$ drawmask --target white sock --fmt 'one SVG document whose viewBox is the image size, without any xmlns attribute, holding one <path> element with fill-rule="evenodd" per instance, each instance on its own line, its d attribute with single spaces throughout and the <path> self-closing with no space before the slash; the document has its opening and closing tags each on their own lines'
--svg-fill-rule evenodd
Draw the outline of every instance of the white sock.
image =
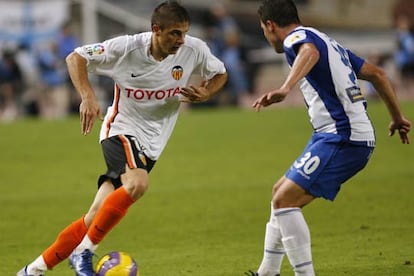
<svg viewBox="0 0 414 276">
<path fill-rule="evenodd" d="M 274 214 L 277 218 L 282 236 L 282 242 L 286 251 L 286 253 L 292 266 L 296 276 L 313 276 L 315 275 L 312 262 L 311 245 L 310 234 L 309 229 L 300 208 L 281 208 L 279 209 L 275 209 Z"/>
<path fill-rule="evenodd" d="M 83 239 L 79 245 L 77 246 L 73 252 L 76 254 L 80 254 L 81 253 L 85 250 L 88 249 L 92 252 L 96 252 L 95 251 L 98 246 L 98 245 L 93 243 L 89 238 L 88 235 L 85 235 Z"/>
<path fill-rule="evenodd" d="M 286 253 L 283 247 L 282 240 L 281 242 L 282 237 L 277 219 L 273 214 L 274 210 L 272 201 L 271 204 L 271 213 L 269 221 L 266 225 L 266 230 L 264 244 L 264 253 L 262 261 L 257 271 L 260 276 L 272 276 L 280 274 L 281 265 L 285 254 Z"/>
<path fill-rule="evenodd" d="M 37 275 L 46 271 L 47 270 L 47 266 L 41 254 L 39 257 L 35 259 L 32 263 L 27 266 L 27 273 L 30 275 Z"/>
<path fill-rule="evenodd" d="M 285 255 L 285 251 L 281 240 L 282 236 L 281 237 L 280 229 L 275 227 L 269 221 L 266 225 L 266 231 L 264 245 L 264 253 L 262 261 L 260 266 L 257 272 L 261 276 L 274 276 L 280 274 L 280 270 L 284 255 Z"/>
</svg>

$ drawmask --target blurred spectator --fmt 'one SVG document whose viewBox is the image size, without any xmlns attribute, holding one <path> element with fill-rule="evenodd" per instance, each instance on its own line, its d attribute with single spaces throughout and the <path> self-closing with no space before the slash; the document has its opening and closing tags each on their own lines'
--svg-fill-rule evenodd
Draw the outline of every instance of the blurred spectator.
<svg viewBox="0 0 414 276">
<path fill-rule="evenodd" d="M 412 97 L 414 94 L 414 18 L 414 0 L 395 0 L 395 3 L 393 7 L 392 15 L 397 37 L 397 49 L 394 56 L 395 63 L 398 74 L 399 86 L 399 93 L 401 93 L 403 97 Z"/>
<path fill-rule="evenodd" d="M 73 33 L 71 23 L 69 22 L 65 22 L 62 26 L 59 34 L 57 40 L 58 54 L 61 59 L 65 59 L 77 46 L 78 48 L 79 42 L 77 36 Z"/>
<path fill-rule="evenodd" d="M 41 84 L 41 89 L 38 100 L 39 112 L 41 117 L 49 119 L 60 119 L 65 117 L 68 115 L 70 106 L 70 93 L 67 87 L 67 75 L 66 66 L 59 54 L 58 48 L 56 43 L 52 43 L 47 47 L 38 52 L 38 64 L 40 72 Z"/>
<path fill-rule="evenodd" d="M 20 104 L 19 103 L 22 89 L 21 85 L 22 81 L 22 74 L 20 69 L 16 61 L 15 57 L 15 53 L 10 51 L 4 52 L 0 61 L 0 121 L 12 121 L 18 118 L 21 112 L 19 109 Z"/>
<path fill-rule="evenodd" d="M 102 110 L 105 110 L 112 104 L 113 100 L 113 92 L 114 82 L 111 78 L 104 76 L 100 76 L 97 78 L 96 89 L 96 95 L 101 106 Z"/>
<path fill-rule="evenodd" d="M 18 48 L 15 57 L 17 63 L 21 71 L 22 75 L 22 83 L 23 89 L 21 102 L 24 115 L 38 115 L 37 99 L 39 90 L 39 85 L 40 81 L 39 70 L 37 64 L 36 57 L 31 47 L 28 43 L 22 43 Z"/>
<path fill-rule="evenodd" d="M 380 67 L 386 71 L 387 71 L 386 65 L 387 61 L 387 60 L 392 59 L 392 55 L 388 54 L 381 53 L 377 51 L 371 51 L 367 57 L 367 61 L 371 63 Z M 364 89 L 364 93 L 367 98 L 375 99 L 379 99 L 379 95 L 376 90 L 372 83 L 367 81 L 362 81 L 361 79 L 361 81 L 364 85 L 361 87 Z M 393 82 L 390 83 L 394 86 Z"/>
<path fill-rule="evenodd" d="M 408 17 L 409 18 L 414 18 L 414 1 L 412 0 L 395 0 L 395 2 L 393 6 L 392 15 L 394 22 L 395 22 L 397 18 L 401 15 L 404 15 Z"/>
<path fill-rule="evenodd" d="M 396 19 L 397 40 L 398 46 L 395 56 L 395 61 L 398 69 L 400 73 L 401 79 L 404 85 L 405 81 L 410 86 L 414 80 L 414 22 L 410 22 L 410 18 L 404 14 L 400 14 Z"/>
<path fill-rule="evenodd" d="M 226 87 L 230 92 L 229 99 L 225 100 L 225 102 L 236 105 L 240 104 L 244 96 L 248 94 L 248 82 L 245 73 L 242 49 L 240 42 L 240 30 L 235 20 L 230 16 L 222 3 L 214 3 L 210 9 L 210 24 L 206 27 L 207 35 L 207 41 L 213 53 L 224 62 L 228 73 L 228 81 Z"/>
<path fill-rule="evenodd" d="M 58 35 L 57 39 L 58 55 L 63 62 L 67 56 L 77 47 L 79 46 L 79 40 L 77 36 L 73 32 L 71 22 L 67 20 L 62 26 Z M 74 113 L 78 112 L 80 101 L 80 96 L 75 90 L 71 81 L 68 73 L 66 72 L 66 84 L 70 94 L 70 111 Z M 66 70 L 66 66 L 65 69 Z"/>
</svg>

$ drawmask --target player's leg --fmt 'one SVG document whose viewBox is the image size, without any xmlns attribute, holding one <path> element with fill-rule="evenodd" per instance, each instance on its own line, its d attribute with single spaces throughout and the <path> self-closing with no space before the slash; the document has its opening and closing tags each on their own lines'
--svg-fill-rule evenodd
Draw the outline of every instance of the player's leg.
<svg viewBox="0 0 414 276">
<path fill-rule="evenodd" d="M 42 254 L 31 263 L 21 270 L 17 275 L 20 276 L 33 275 L 35 276 L 44 274 L 46 270 L 50 270 L 51 269 L 61 262 L 66 259 L 79 244 L 86 234 L 89 226 L 98 208 L 99 208 L 103 201 L 114 189 L 113 185 L 109 183 L 105 185 L 101 185 L 87 214 L 76 220 L 61 231 L 54 243 L 49 246 Z"/>
<path fill-rule="evenodd" d="M 99 210 L 103 203 L 106 198 L 116 189 L 110 180 L 108 180 L 103 182 L 100 186 L 92 204 L 87 212 L 84 217 L 84 221 L 87 227 L 89 228 L 98 210 Z"/>
<path fill-rule="evenodd" d="M 301 210 L 296 206 L 304 206 L 310 202 L 315 198 L 296 185 L 290 186 L 290 180 L 283 176 L 273 187 L 273 196 L 271 209 L 271 213 L 269 221 L 266 225 L 266 229 L 264 245 L 264 256 L 257 272 L 261 276 L 272 276 L 279 275 L 284 255 L 288 253 L 289 260 L 292 251 L 288 243 L 288 247 L 286 249 L 283 239 L 282 230 L 285 225 L 290 223 L 279 219 L 279 215 L 282 210 L 285 215 L 290 214 L 289 210 Z M 306 222 L 303 226 L 304 219 L 298 226 L 303 229 L 298 233 L 302 234 L 308 232 Z M 310 251 L 310 237 L 308 237 L 309 242 L 309 246 L 303 247 L 303 251 Z M 300 239 L 306 241 L 306 235 L 305 239 L 301 237 Z"/>
<path fill-rule="evenodd" d="M 315 275 L 312 262 L 311 246 L 311 242 L 309 229 L 301 211 L 301 207 L 306 205 L 312 201 L 315 197 L 308 193 L 301 187 L 292 181 L 284 177 L 282 184 L 273 197 L 273 217 L 271 221 L 274 225 L 278 225 L 282 244 L 290 263 L 295 271 L 295 275 L 306 275 L 308 276 Z"/>
<path fill-rule="evenodd" d="M 296 275 L 314 275 L 311 252 L 310 234 L 308 226 L 304 218 L 300 208 L 311 202 L 314 198 L 321 197 L 333 201 L 340 189 L 342 183 L 343 183 L 365 167 L 372 153 L 373 149 L 362 145 L 356 145 L 345 142 L 338 136 L 326 134 L 319 135 L 317 134 L 312 137 L 311 141 L 305 149 L 302 155 L 294 162 L 274 194 L 273 201 L 275 210 L 273 214 L 280 227 L 280 231 L 282 236 L 282 242 L 290 262 L 294 269 Z"/>
<path fill-rule="evenodd" d="M 257 271 L 258 274 L 262 276 L 274 276 L 280 274 L 281 265 L 285 254 L 286 253 L 282 243 L 282 238 L 279 225 L 273 215 L 274 210 L 272 201 L 271 206 L 271 213 L 270 218 L 266 225 L 265 231 L 264 246 L 264 251 L 262 261 Z"/>
<path fill-rule="evenodd" d="M 115 186 L 116 190 L 110 193 L 97 211 L 92 221 L 87 233 L 81 242 L 74 251 L 70 258 L 70 262 L 72 266 L 79 275 L 86 276 L 93 276 L 92 259 L 93 253 L 99 244 L 110 230 L 117 225 L 126 214 L 130 206 L 139 198 L 144 194 L 148 187 L 148 174 L 155 162 L 147 158 L 139 148 L 139 146 L 134 137 L 121 136 L 112 137 L 104 141 L 102 145 L 105 158 L 108 167 L 108 171 L 105 175 L 101 176 L 99 183 L 106 182 L 111 179 Z"/>
<path fill-rule="evenodd" d="M 269 275 L 273 276 L 275 275 L 279 275 L 282 263 L 285 253 L 281 239 L 281 235 L 279 226 L 273 215 L 274 212 L 273 201 L 271 203 L 271 209 L 269 221 L 266 223 L 264 243 L 264 251 L 262 261 L 257 271 L 258 274 L 265 276 Z M 274 185 L 272 191 L 272 196 L 274 195 L 280 186 L 283 181 L 281 179 L 276 183 Z"/>
<path fill-rule="evenodd" d="M 75 249 L 70 257 L 70 263 L 72 267 L 76 272 L 78 276 L 94 276 L 92 261 L 93 254 L 99 244 L 103 239 L 121 220 L 126 214 L 128 209 L 139 197 L 143 195 L 148 186 L 148 174 L 146 170 L 140 169 L 130 169 L 128 168 L 125 173 L 127 181 L 124 185 L 120 187 L 108 195 L 94 217 L 90 226 L 86 234 L 81 242 Z"/>
<path fill-rule="evenodd" d="M 109 194 L 94 216 L 90 226 L 85 237 L 76 249 L 74 253 L 79 253 L 88 248 L 92 253 L 96 249 L 97 245 L 101 242 L 106 234 L 126 215 L 127 211 L 132 204 L 144 194 L 148 187 L 148 174 L 146 170 L 138 168 L 132 170 L 126 165 L 126 172 L 120 177 L 123 185 L 116 190 Z"/>
</svg>

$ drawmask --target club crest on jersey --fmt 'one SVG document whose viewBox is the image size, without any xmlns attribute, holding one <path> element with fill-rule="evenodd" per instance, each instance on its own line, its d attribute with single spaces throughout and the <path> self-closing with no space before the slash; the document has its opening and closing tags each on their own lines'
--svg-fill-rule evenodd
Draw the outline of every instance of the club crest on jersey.
<svg viewBox="0 0 414 276">
<path fill-rule="evenodd" d="M 147 166 L 147 161 L 145 156 L 140 151 L 139 156 L 139 158 L 143 164 L 143 165 Z"/>
<path fill-rule="evenodd" d="M 86 53 L 90 56 L 94 56 L 101 55 L 105 50 L 103 45 L 101 44 L 95 44 L 93 45 L 89 45 L 84 47 Z"/>
<path fill-rule="evenodd" d="M 183 68 L 181 66 L 177 65 L 172 68 L 171 74 L 174 79 L 178 81 L 179 80 L 180 80 L 183 74 Z"/>
</svg>

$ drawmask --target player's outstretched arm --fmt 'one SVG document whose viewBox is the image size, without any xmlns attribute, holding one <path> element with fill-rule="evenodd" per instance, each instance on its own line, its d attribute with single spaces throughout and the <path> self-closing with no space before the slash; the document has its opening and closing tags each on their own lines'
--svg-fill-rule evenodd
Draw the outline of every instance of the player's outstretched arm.
<svg viewBox="0 0 414 276">
<path fill-rule="evenodd" d="M 81 131 L 84 136 L 90 133 L 93 127 L 96 118 L 102 119 L 102 115 L 100 106 L 96 98 L 88 77 L 87 68 L 87 61 L 81 56 L 75 52 L 72 52 L 66 59 L 66 61 L 70 77 L 74 86 L 81 97 L 81 103 L 79 108 L 81 124 Z"/>
<path fill-rule="evenodd" d="M 394 90 L 384 70 L 379 67 L 368 62 L 365 61 L 358 74 L 358 78 L 371 82 L 374 87 L 381 98 L 384 102 L 391 116 L 391 122 L 389 125 L 389 135 L 393 136 L 396 130 L 398 132 L 401 140 L 403 144 L 410 144 L 408 134 L 411 128 L 411 122 L 406 118 L 404 116 L 400 108 L 399 103 Z"/>
<path fill-rule="evenodd" d="M 182 87 L 181 94 L 185 97 L 180 101 L 185 102 L 202 102 L 206 101 L 212 97 L 219 92 L 222 87 L 223 87 L 227 80 L 227 73 L 222 74 L 218 74 L 214 76 L 214 77 L 207 81 L 203 81 L 198 87 L 196 86 Z"/>
<path fill-rule="evenodd" d="M 299 81 L 303 78 L 309 73 L 319 60 L 320 54 L 318 50 L 313 43 L 303 43 L 299 48 L 298 53 L 293 64 L 291 69 L 286 79 L 283 84 L 280 88 L 265 94 L 260 97 L 253 103 L 253 107 L 258 111 L 263 107 L 269 106 L 269 105 L 283 101 L 287 95 Z"/>
</svg>

